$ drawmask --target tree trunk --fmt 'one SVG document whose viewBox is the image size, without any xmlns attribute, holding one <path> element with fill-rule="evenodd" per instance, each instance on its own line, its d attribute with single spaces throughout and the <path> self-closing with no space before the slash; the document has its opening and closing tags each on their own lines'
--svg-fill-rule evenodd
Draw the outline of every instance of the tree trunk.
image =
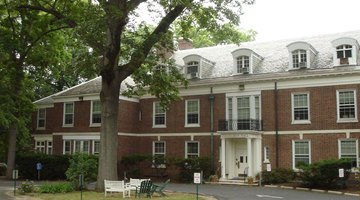
<svg viewBox="0 0 360 200">
<path fill-rule="evenodd" d="M 101 118 L 102 122 L 100 137 L 100 148 L 99 163 L 96 190 L 100 192 L 104 190 L 104 180 L 118 180 L 117 168 L 118 136 L 118 120 L 119 98 L 120 84 L 123 79 L 119 78 L 117 74 L 112 77 L 102 76 L 102 89 L 100 95 L 101 104 L 102 110 L 102 114 Z"/>
<path fill-rule="evenodd" d="M 17 133 L 17 129 L 13 124 L 13 126 L 9 131 L 9 141 L 7 162 L 6 179 L 12 179 L 12 172 L 15 168 L 15 159 L 16 151 Z"/>
</svg>

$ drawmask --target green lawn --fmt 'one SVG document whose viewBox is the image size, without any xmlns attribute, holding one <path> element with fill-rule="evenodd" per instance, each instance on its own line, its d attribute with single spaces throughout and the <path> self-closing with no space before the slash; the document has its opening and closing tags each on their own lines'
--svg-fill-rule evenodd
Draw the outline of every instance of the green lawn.
<svg viewBox="0 0 360 200">
<path fill-rule="evenodd" d="M 67 193 L 55 194 L 51 194 L 35 193 L 31 194 L 32 197 L 37 198 L 43 200 L 80 200 L 81 195 L 78 191 L 76 192 Z M 83 194 L 82 199 L 85 200 L 108 200 L 123 199 L 122 197 L 122 193 L 115 193 L 111 194 L 106 197 L 105 198 L 104 193 L 99 193 L 91 191 L 84 191 Z M 163 200 L 194 200 L 196 199 L 196 195 L 191 194 L 173 193 L 167 193 L 167 197 L 162 197 L 155 195 L 151 198 L 153 199 Z M 130 198 L 125 198 L 128 199 L 135 199 L 135 197 L 134 193 L 132 193 Z M 205 200 L 205 198 L 201 197 L 198 198 L 201 200 Z M 146 199 L 145 195 L 144 197 L 143 195 L 142 199 Z"/>
</svg>

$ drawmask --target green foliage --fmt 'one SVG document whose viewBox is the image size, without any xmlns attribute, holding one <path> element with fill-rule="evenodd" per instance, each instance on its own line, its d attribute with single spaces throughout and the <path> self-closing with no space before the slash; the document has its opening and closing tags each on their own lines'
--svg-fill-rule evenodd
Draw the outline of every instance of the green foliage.
<svg viewBox="0 0 360 200">
<path fill-rule="evenodd" d="M 35 191 L 34 182 L 32 181 L 26 180 L 26 181 L 21 183 L 19 187 L 19 192 L 22 193 L 31 193 Z"/>
<path fill-rule="evenodd" d="M 71 181 L 75 188 L 79 188 L 80 185 L 79 180 L 79 176 L 82 174 L 84 177 L 84 183 L 86 184 L 92 181 L 95 181 L 97 177 L 98 159 L 98 157 L 94 155 L 90 155 L 81 153 L 76 153 L 78 154 L 73 155 L 71 159 L 70 160 L 70 165 L 67 171 L 66 170 L 66 175 L 67 179 Z"/>
<path fill-rule="evenodd" d="M 299 166 L 300 170 L 299 177 L 302 182 L 304 186 L 312 188 L 320 188 L 329 189 L 339 187 L 345 187 L 345 182 L 349 177 L 349 173 L 351 169 L 351 161 L 344 159 L 336 160 L 335 158 L 330 160 L 324 160 L 308 165 L 303 165 Z M 339 178 L 339 169 L 343 168 L 345 172 L 344 178 Z"/>
<path fill-rule="evenodd" d="M 127 173 L 127 177 L 140 178 L 141 178 L 141 169 L 140 171 L 141 166 L 140 165 L 144 162 L 149 161 L 149 163 L 152 159 L 152 156 L 148 154 L 129 154 L 131 155 L 126 155 L 122 157 L 120 162 L 125 168 Z"/>
<path fill-rule="evenodd" d="M 208 178 L 211 174 L 211 161 L 209 157 L 196 157 L 194 158 L 182 159 L 178 161 L 177 165 L 180 169 L 180 180 L 184 182 L 192 182 L 193 180 L 193 176 L 195 172 L 202 172 L 203 174 L 203 178 Z"/>
<path fill-rule="evenodd" d="M 294 179 L 296 175 L 294 171 L 292 169 L 276 168 L 269 172 L 267 171 L 263 171 L 262 174 L 262 184 L 272 184 L 285 183 L 289 182 Z"/>
<path fill-rule="evenodd" d="M 65 173 L 69 165 L 69 160 L 70 156 L 66 155 L 49 155 L 37 153 L 18 153 L 16 156 L 16 162 L 19 172 L 19 178 L 25 179 L 36 180 L 38 177 L 36 166 L 36 163 L 40 162 L 43 167 L 40 172 L 40 176 L 41 180 L 54 180 L 65 179 Z"/>
<path fill-rule="evenodd" d="M 65 183 L 45 183 L 41 185 L 40 186 L 38 192 L 41 193 L 66 193 L 74 191 L 74 189 L 71 183 L 63 182 Z"/>
</svg>

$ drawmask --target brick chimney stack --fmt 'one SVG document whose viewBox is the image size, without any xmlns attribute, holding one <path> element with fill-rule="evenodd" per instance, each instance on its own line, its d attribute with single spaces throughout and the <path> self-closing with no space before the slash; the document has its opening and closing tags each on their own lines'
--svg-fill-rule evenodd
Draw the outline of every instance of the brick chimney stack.
<svg viewBox="0 0 360 200">
<path fill-rule="evenodd" d="M 179 38 L 178 41 L 178 50 L 180 50 L 193 49 L 193 45 L 191 40 L 186 38 Z"/>
</svg>

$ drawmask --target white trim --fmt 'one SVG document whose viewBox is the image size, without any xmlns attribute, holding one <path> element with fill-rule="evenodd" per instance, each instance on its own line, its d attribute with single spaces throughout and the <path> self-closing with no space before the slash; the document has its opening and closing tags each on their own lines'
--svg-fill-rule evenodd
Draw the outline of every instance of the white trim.
<svg viewBox="0 0 360 200">
<path fill-rule="evenodd" d="M 295 92 L 291 93 L 291 104 L 292 120 L 292 124 L 311 124 L 311 119 L 310 102 L 310 93 L 308 92 Z M 294 107 L 294 95 L 307 95 L 307 105 L 308 115 L 308 119 L 306 120 L 295 120 L 294 117 L 295 112 Z"/>
<path fill-rule="evenodd" d="M 185 158 L 188 158 L 188 143 L 197 143 L 198 148 L 197 157 L 200 157 L 200 141 L 195 141 L 191 140 L 193 141 L 185 141 Z M 191 154 L 194 155 L 196 154 Z"/>
<path fill-rule="evenodd" d="M 75 103 L 73 102 L 64 102 L 63 105 L 63 127 L 72 127 L 74 126 L 75 116 Z M 67 104 L 71 104 L 73 105 L 73 109 L 71 115 L 72 113 L 72 124 L 65 124 L 65 116 L 66 112 L 65 114 L 66 106 Z M 68 114 L 70 114 L 69 112 Z"/>
<path fill-rule="evenodd" d="M 100 140 L 100 135 L 71 135 L 73 136 L 69 135 L 65 135 L 61 138 L 64 140 Z"/>
<path fill-rule="evenodd" d="M 198 99 L 189 99 L 185 100 L 185 125 L 183 126 L 188 127 L 200 127 L 200 100 Z M 188 124 L 188 102 L 190 101 L 197 101 L 197 105 L 198 107 L 197 111 L 198 117 L 198 122 L 197 124 L 193 123 L 195 124 Z"/>
<path fill-rule="evenodd" d="M 95 101 L 100 103 L 100 116 L 101 116 L 101 101 L 98 99 L 94 100 L 91 100 L 90 113 L 90 127 L 100 127 L 101 125 L 101 123 L 93 123 L 93 113 L 94 115 L 93 110 L 93 105 Z M 99 114 L 99 113 L 95 113 L 95 114 Z"/>
<path fill-rule="evenodd" d="M 295 143 L 298 142 L 308 142 L 308 146 L 309 152 L 308 157 L 309 155 L 309 164 L 311 164 L 311 141 L 309 140 L 292 140 L 292 166 L 294 170 L 298 170 L 295 165 Z"/>
<path fill-rule="evenodd" d="M 341 89 L 336 91 L 336 95 L 337 115 L 337 123 L 349 123 L 358 122 L 357 111 L 357 96 L 356 89 Z M 354 92 L 354 111 L 355 115 L 354 118 L 350 118 L 342 119 L 340 117 L 340 112 L 339 114 L 340 109 L 339 98 L 339 93 L 342 92 Z"/>
<path fill-rule="evenodd" d="M 46 128 L 46 108 L 39 108 L 37 111 L 37 130 L 45 130 Z M 39 127 L 39 122 L 40 118 L 39 114 L 40 116 L 40 110 L 44 110 L 45 114 L 43 115 L 45 115 L 44 118 L 41 119 L 44 120 L 44 127 Z"/>
<path fill-rule="evenodd" d="M 66 154 L 65 149 L 66 143 L 69 143 L 69 149 L 70 147 L 68 154 L 66 155 L 71 155 L 72 153 L 72 147 L 71 149 L 72 140 L 64 140 L 63 138 L 63 155 L 65 155 Z"/>
<path fill-rule="evenodd" d="M 100 144 L 100 139 L 98 140 L 92 140 L 92 147 L 91 154 L 95 155 L 98 155 L 100 152 L 100 145 L 99 148 L 99 152 L 98 152 L 95 154 L 95 142 L 99 142 L 99 146 Z"/>
<path fill-rule="evenodd" d="M 158 113 L 160 114 L 164 114 L 164 124 L 155 125 L 157 124 L 155 124 L 156 106 L 157 102 L 160 107 L 163 107 L 161 106 L 159 101 L 154 101 L 153 104 L 153 112 L 152 116 L 153 120 L 151 121 L 153 121 L 152 128 L 166 128 L 166 111 L 167 110 L 163 109 L 164 112 L 162 113 Z"/>
<path fill-rule="evenodd" d="M 79 145 L 80 143 L 79 149 L 79 153 L 85 153 L 90 154 L 90 141 L 92 141 L 87 139 L 85 140 L 73 140 L 73 152 L 71 153 L 77 153 L 76 150 L 76 143 L 79 142 L 80 142 Z M 88 144 L 88 148 L 87 151 L 84 151 L 85 142 L 89 143 Z"/>
<path fill-rule="evenodd" d="M 333 129 L 329 130 L 304 130 L 286 131 L 279 131 L 278 133 L 283 135 L 290 134 L 345 134 L 348 132 L 359 133 L 360 131 L 360 129 Z M 265 131 L 264 130 L 263 135 L 274 135 L 277 133 L 274 131 Z"/>
<path fill-rule="evenodd" d="M 155 153 L 155 143 L 163 143 L 164 145 L 164 152 L 160 154 L 162 154 L 165 156 L 166 154 L 166 141 L 153 141 L 152 144 L 153 148 L 152 149 L 152 154 L 154 157 Z M 161 153 L 157 153 L 159 154 Z"/>
<path fill-rule="evenodd" d="M 53 141 L 51 140 L 52 141 L 48 140 L 46 142 L 46 154 L 51 155 L 53 154 Z M 49 147 L 51 147 L 51 152 L 49 152 Z M 49 145 L 49 142 L 51 142 L 51 145 Z"/>
<path fill-rule="evenodd" d="M 52 142 L 53 135 L 51 134 L 35 134 L 31 136 L 35 139 L 33 140 L 51 140 Z"/>
<path fill-rule="evenodd" d="M 359 148 L 358 139 L 356 138 L 342 138 L 338 139 L 338 157 L 340 160 L 341 156 L 341 141 L 355 141 L 356 147 L 356 157 L 357 167 L 359 167 Z"/>
</svg>

